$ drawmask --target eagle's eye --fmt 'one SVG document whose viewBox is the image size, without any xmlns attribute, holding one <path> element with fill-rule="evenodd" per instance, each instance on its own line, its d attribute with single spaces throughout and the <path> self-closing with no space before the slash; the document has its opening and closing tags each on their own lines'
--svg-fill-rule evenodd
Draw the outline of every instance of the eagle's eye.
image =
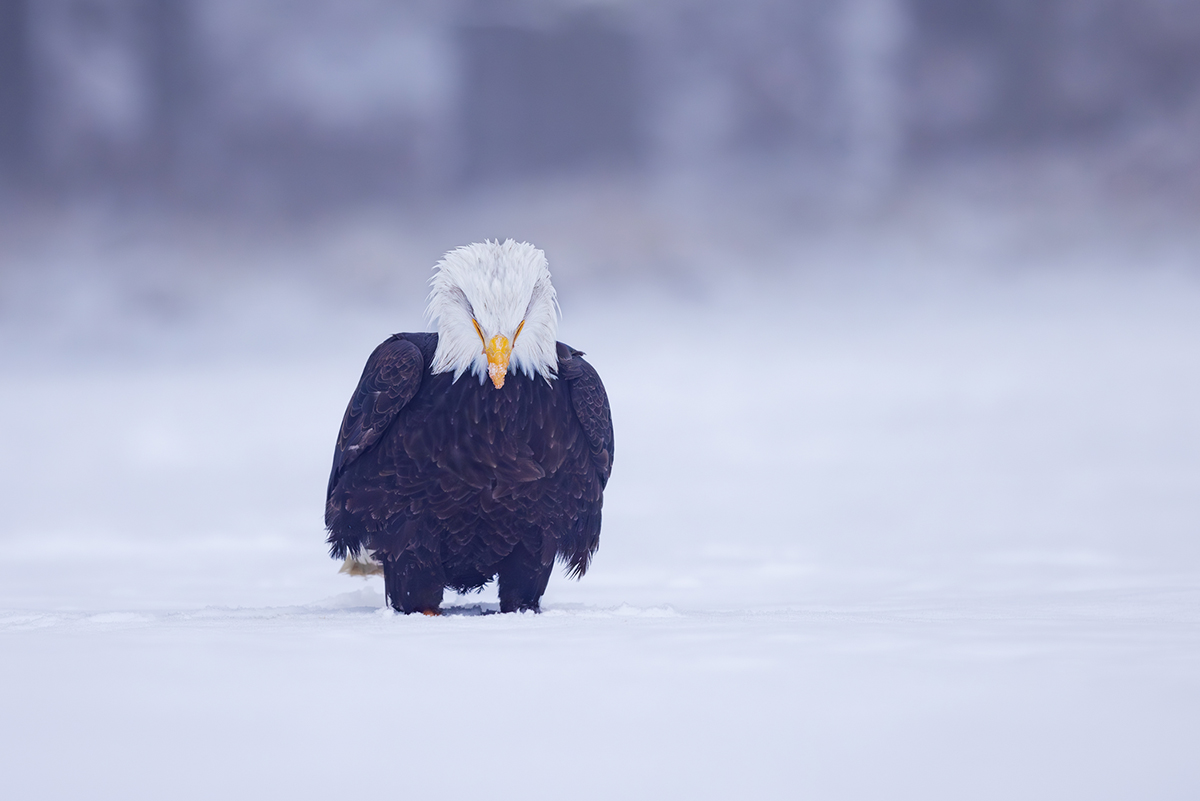
<svg viewBox="0 0 1200 801">
<path fill-rule="evenodd" d="M 472 317 L 472 322 L 474 327 L 484 346 L 486 349 L 486 340 L 483 333 L 478 324 L 476 320 Z"/>
</svg>

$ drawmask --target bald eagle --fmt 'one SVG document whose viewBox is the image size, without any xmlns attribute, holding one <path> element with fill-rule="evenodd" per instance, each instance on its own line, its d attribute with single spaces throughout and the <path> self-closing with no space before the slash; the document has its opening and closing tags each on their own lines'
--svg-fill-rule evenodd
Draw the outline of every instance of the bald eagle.
<svg viewBox="0 0 1200 801">
<path fill-rule="evenodd" d="M 573 577 L 583 576 L 599 543 L 603 494 L 613 461 L 613 432 L 608 399 L 600 377 L 579 351 L 557 341 L 558 304 L 543 251 L 510 240 L 472 244 L 450 251 L 436 266 L 426 314 L 438 333 L 397 333 L 372 352 L 343 418 L 328 484 L 325 519 L 331 556 L 352 561 L 380 564 L 389 602 L 398 612 L 438 614 L 444 588 L 471 592 L 497 578 L 501 611 L 538 610 L 556 557 Z"/>
</svg>

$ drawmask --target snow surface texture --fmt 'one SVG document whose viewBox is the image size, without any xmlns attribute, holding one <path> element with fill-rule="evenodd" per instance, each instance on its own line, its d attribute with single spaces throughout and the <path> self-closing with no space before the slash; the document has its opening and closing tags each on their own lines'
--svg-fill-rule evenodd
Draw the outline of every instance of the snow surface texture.
<svg viewBox="0 0 1200 801">
<path fill-rule="evenodd" d="M 0 782 L 4 798 L 437 798 L 1192 799 L 1200 796 L 1200 282 L 1194 243 L 1168 250 L 1015 248 L 1000 254 L 1004 269 L 981 267 L 957 250 L 887 243 L 874 250 L 850 244 L 775 253 L 773 269 L 705 273 L 686 294 L 651 281 L 603 287 L 552 261 L 564 311 L 560 338 L 588 352 L 610 389 L 618 442 L 600 552 L 583 582 L 553 576 L 541 615 L 493 615 L 496 594 L 446 598 L 452 614 L 435 620 L 385 611 L 380 578 L 346 578 L 326 556 L 320 519 L 328 463 L 341 412 L 369 350 L 392 331 L 418 328 L 429 258 L 403 277 L 405 300 L 362 307 L 284 272 L 181 281 L 186 306 L 153 294 L 143 307 L 172 309 L 166 324 L 121 305 L 130 293 L 86 270 L 92 249 L 9 253 L 7 309 L 54 294 L 70 306 L 64 317 L 8 318 L 0 395 L 5 522 L 0 539 Z"/>
</svg>

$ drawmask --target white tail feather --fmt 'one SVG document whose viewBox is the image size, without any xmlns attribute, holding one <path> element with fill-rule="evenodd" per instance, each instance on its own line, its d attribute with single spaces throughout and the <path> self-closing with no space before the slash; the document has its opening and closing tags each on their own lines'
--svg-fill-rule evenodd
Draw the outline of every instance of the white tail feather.
<svg viewBox="0 0 1200 801">
<path fill-rule="evenodd" d="M 352 553 L 348 555 L 339 571 L 340 574 L 346 574 L 352 576 L 361 576 L 382 575 L 383 571 L 382 563 L 374 558 L 372 554 L 363 548 L 356 554 Z"/>
</svg>

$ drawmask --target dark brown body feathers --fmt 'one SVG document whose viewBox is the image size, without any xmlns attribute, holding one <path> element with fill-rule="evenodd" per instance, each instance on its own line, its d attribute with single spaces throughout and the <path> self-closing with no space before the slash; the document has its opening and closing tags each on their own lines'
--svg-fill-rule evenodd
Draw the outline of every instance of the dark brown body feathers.
<svg viewBox="0 0 1200 801">
<path fill-rule="evenodd" d="M 597 373 L 577 352 L 558 342 L 558 378 L 553 381 L 511 373 L 500 390 L 467 373 L 454 382 L 452 374 L 430 374 L 437 334 L 398 334 L 381 344 L 370 357 L 342 423 L 327 492 L 326 521 L 332 555 L 339 558 L 367 547 L 383 562 L 387 592 L 392 605 L 402 612 L 437 611 L 444 586 L 463 591 L 479 588 L 498 575 L 502 610 L 537 609 L 556 557 L 566 563 L 570 575 L 583 576 L 598 545 L 603 491 L 612 466 L 613 432 L 607 397 Z"/>
</svg>

